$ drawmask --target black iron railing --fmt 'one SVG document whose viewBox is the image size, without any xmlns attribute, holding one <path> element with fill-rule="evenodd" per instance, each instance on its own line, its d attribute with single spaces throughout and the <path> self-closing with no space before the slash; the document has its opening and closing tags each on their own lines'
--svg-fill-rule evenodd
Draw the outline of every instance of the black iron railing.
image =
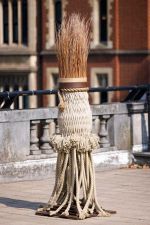
<svg viewBox="0 0 150 225">
<path fill-rule="evenodd" d="M 123 102 L 130 101 L 137 101 L 141 99 L 143 95 L 147 94 L 147 101 L 149 101 L 150 84 L 146 84 L 148 85 L 143 85 L 125 86 L 121 86 L 103 87 L 99 87 L 89 88 L 89 92 L 106 92 L 123 91 L 127 91 L 129 92 L 125 99 L 124 98 Z M 35 96 L 42 95 L 46 95 L 57 94 L 58 90 L 28 90 L 26 91 L 17 91 L 7 92 L 9 91 L 0 92 L 0 109 L 3 109 L 10 108 L 10 107 L 13 103 L 17 97 L 22 96 L 26 96 L 37 95 Z"/>
<path fill-rule="evenodd" d="M 127 86 L 123 86 L 101 87 L 89 88 L 89 92 L 105 92 L 124 91 L 128 91 L 128 93 L 126 97 L 123 101 L 123 102 L 132 101 L 139 101 L 145 94 L 145 99 L 147 107 L 148 113 L 148 122 L 149 138 L 148 142 L 149 148 L 150 150 L 150 84 L 145 84 L 147 85 L 141 85 Z M 46 95 L 57 94 L 58 90 L 29 90 L 27 91 L 19 91 L 7 92 L 9 91 L 0 92 L 0 109 L 9 109 L 10 107 L 19 96 L 44 95 Z"/>
</svg>

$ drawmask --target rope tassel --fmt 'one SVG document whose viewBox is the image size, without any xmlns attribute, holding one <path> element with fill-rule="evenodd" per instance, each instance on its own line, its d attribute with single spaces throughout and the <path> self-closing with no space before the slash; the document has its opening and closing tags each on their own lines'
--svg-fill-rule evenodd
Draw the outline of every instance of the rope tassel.
<svg viewBox="0 0 150 225">
<path fill-rule="evenodd" d="M 110 214 L 99 206 L 96 196 L 94 170 L 91 154 L 94 146 L 98 146 L 98 138 L 96 135 L 91 138 L 92 123 L 91 122 L 92 116 L 88 101 L 88 96 L 86 92 L 82 92 L 70 93 L 64 92 L 63 97 L 66 106 L 63 111 L 59 111 L 58 123 L 60 128 L 61 136 L 55 135 L 51 141 L 52 146 L 58 153 L 57 163 L 56 170 L 56 177 L 54 189 L 51 197 L 46 206 L 42 206 L 37 210 L 36 214 L 43 215 L 67 217 L 73 218 L 84 219 L 91 216 L 109 216 Z M 78 103 L 78 107 L 74 107 L 76 102 Z M 86 138 L 86 141 L 83 139 Z"/>
<path fill-rule="evenodd" d="M 58 181 L 54 189 L 55 195 L 53 195 L 47 205 L 39 207 L 36 214 L 41 215 L 45 215 L 52 216 L 56 215 L 58 216 L 74 218 L 83 219 L 95 215 L 93 216 L 99 215 L 101 211 L 103 216 L 109 216 L 109 214 L 96 205 L 96 200 L 94 194 L 94 188 L 95 184 L 93 179 L 92 164 L 90 161 L 90 156 L 88 156 L 89 173 L 90 181 L 88 187 L 85 183 L 85 176 L 81 176 L 83 170 L 82 167 L 84 167 L 84 169 L 87 173 L 85 162 L 83 165 L 83 160 L 87 163 L 86 161 L 87 157 L 86 158 L 84 153 L 77 152 L 74 148 L 69 155 L 65 152 L 64 158 L 65 162 L 60 169 L 62 172 L 61 174 L 58 170 L 57 173 L 59 173 Z M 60 182 L 64 187 L 67 183 L 66 191 L 62 187 L 60 190 Z M 84 159 L 80 161 L 80 163 L 77 163 L 77 159 L 79 156 Z M 87 199 L 86 195 L 82 197 L 83 188 L 87 194 Z M 61 195 L 64 198 L 60 198 Z M 63 172 L 65 168 L 65 173 Z M 60 154 L 62 153 L 57 153 Z"/>
<path fill-rule="evenodd" d="M 58 91 L 59 104 L 58 107 L 60 111 L 64 111 L 65 105 L 63 98 L 60 92 Z"/>
</svg>

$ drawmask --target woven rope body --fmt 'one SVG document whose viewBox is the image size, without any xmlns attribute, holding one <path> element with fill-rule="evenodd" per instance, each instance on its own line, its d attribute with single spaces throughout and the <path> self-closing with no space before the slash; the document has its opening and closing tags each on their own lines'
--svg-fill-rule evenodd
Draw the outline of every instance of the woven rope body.
<svg viewBox="0 0 150 225">
<path fill-rule="evenodd" d="M 91 216 L 109 216 L 110 214 L 99 206 L 96 195 L 95 180 L 95 174 L 92 159 L 91 152 L 98 144 L 98 137 L 92 134 L 92 115 L 88 100 L 88 96 L 87 92 L 64 92 L 61 97 L 63 99 L 65 106 L 63 111 L 60 110 L 59 113 L 58 118 L 60 130 L 60 135 L 56 135 L 52 138 L 51 143 L 53 147 L 58 153 L 56 169 L 56 176 L 54 189 L 50 199 L 46 205 L 38 208 L 36 213 L 39 215 L 56 216 L 69 217 L 79 219 L 84 219 Z"/>
<path fill-rule="evenodd" d="M 63 91 L 62 96 L 64 103 L 64 109 L 62 112 L 60 109 L 58 116 L 58 122 L 60 130 L 60 136 L 56 135 L 52 137 L 51 142 L 52 145 L 56 151 L 63 151 L 67 152 L 74 148 L 78 151 L 84 152 L 87 151 L 91 151 L 97 147 L 98 147 L 98 139 L 97 135 L 93 134 L 92 133 L 92 115 L 88 99 L 88 93 L 86 92 L 64 92 Z"/>
<path fill-rule="evenodd" d="M 91 133 L 92 127 L 92 115 L 90 107 L 88 101 L 88 96 L 87 92 L 79 92 L 71 93 L 65 92 L 64 94 L 63 92 L 63 97 L 65 104 L 65 108 L 63 112 L 60 111 L 58 117 L 58 121 L 60 129 L 60 133 L 64 136 L 70 136 L 75 134 L 82 135 L 88 135 Z"/>
</svg>

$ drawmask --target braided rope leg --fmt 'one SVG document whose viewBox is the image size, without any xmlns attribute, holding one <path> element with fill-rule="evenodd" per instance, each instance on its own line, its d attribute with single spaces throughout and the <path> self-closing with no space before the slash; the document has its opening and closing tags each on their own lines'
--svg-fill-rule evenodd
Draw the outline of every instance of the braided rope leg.
<svg viewBox="0 0 150 225">
<path fill-rule="evenodd" d="M 53 191 L 50 198 L 48 202 L 48 205 L 50 206 L 53 204 L 51 203 L 55 201 L 53 200 L 55 195 L 56 195 L 56 190 L 58 185 L 58 181 L 60 178 L 61 167 L 62 161 L 62 155 L 60 154 L 59 153 L 57 157 L 56 168 L 56 172 L 55 183 Z"/>
<path fill-rule="evenodd" d="M 68 154 L 65 154 L 64 158 L 64 162 L 62 167 L 62 171 L 58 180 L 56 187 L 55 191 L 54 189 L 55 194 L 53 200 L 52 198 L 52 203 L 49 204 L 52 206 L 54 205 L 52 204 L 56 204 L 54 203 L 58 201 L 57 200 L 61 193 L 62 192 L 65 180 L 64 177 L 65 179 L 65 174 L 67 166 L 68 160 L 68 156 L 69 158 Z"/>
<path fill-rule="evenodd" d="M 94 188 L 94 196 L 95 208 L 99 216 L 105 217 L 109 217 L 111 214 L 105 211 L 99 204 L 97 200 L 96 190 L 95 179 L 95 174 L 93 162 L 91 155 L 88 156 L 90 156 L 89 159 L 91 163 L 91 167 L 93 176 Z"/>
<path fill-rule="evenodd" d="M 71 181 L 69 178 L 70 182 L 68 183 L 69 187 L 70 195 L 67 207 L 63 213 L 62 212 L 62 216 L 67 216 L 65 217 L 69 216 L 69 212 L 71 205 L 73 201 L 74 193 L 74 188 L 75 178 L 74 163 L 74 159 L 73 155 L 74 157 L 74 152 L 71 152 L 69 160 L 69 167 L 71 171 L 71 175 L 72 175 L 71 177 Z M 68 178 L 70 177 L 69 170 L 68 172 Z"/>
</svg>

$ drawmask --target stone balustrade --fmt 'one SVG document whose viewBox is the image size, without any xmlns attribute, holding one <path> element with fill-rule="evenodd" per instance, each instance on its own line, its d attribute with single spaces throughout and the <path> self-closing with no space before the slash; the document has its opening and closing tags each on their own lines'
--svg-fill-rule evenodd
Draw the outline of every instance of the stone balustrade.
<svg viewBox="0 0 150 225">
<path fill-rule="evenodd" d="M 30 123 L 30 155 L 33 155 L 33 156 L 38 155 L 46 156 L 50 157 L 55 155 L 56 157 L 56 154 L 54 154 L 53 150 L 50 144 L 50 138 L 53 134 L 54 129 L 55 130 L 54 134 L 59 134 L 59 129 L 57 121 L 57 119 L 47 119 L 43 120 L 32 120 Z M 39 138 L 38 135 L 42 132 L 41 136 Z M 53 127 L 51 127 L 51 125 L 52 123 Z M 32 158 L 31 156 L 29 157 Z M 39 126 L 40 125 L 42 126 Z"/>
<path fill-rule="evenodd" d="M 57 121 L 58 110 L 56 106 L 50 108 L 43 108 L 23 110 L 4 110 L 0 111 L 0 179 L 4 180 L 5 176 L 8 180 L 8 172 L 13 173 L 11 168 L 18 168 L 28 167 L 28 174 L 30 170 L 30 177 L 34 177 L 33 173 L 35 169 L 39 171 L 44 171 L 43 168 L 51 168 L 47 165 L 55 164 L 57 154 L 54 152 L 49 142 L 50 138 L 54 133 L 59 135 L 59 127 Z M 144 149 L 148 148 L 148 122 L 146 109 L 144 103 L 114 103 L 110 104 L 96 105 L 91 106 L 93 117 L 93 133 L 96 133 L 99 137 L 99 148 L 93 152 L 93 156 L 95 165 L 125 165 L 129 163 L 131 159 L 131 153 L 135 151 L 141 151 Z M 29 179 L 29 174 L 27 175 L 22 175 L 23 179 Z M 44 172 L 39 172 L 43 174 L 37 177 L 46 176 Z M 45 170 L 49 172 L 49 169 Z M 13 175 L 10 177 L 14 177 L 14 173 Z"/>
</svg>

